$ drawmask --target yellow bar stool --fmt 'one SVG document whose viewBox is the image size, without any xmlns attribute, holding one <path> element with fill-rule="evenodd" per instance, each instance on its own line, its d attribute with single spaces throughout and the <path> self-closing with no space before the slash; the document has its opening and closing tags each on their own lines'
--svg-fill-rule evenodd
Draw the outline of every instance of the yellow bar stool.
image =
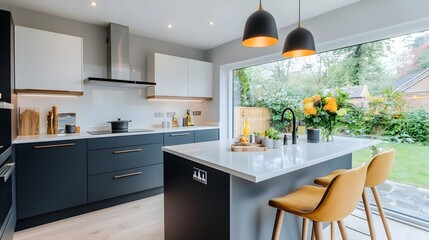
<svg viewBox="0 0 429 240">
<path fill-rule="evenodd" d="M 322 222 L 337 222 L 340 228 L 343 239 L 347 239 L 345 228 L 341 221 L 343 219 L 353 212 L 359 202 L 364 186 L 367 169 L 367 165 L 363 164 L 356 168 L 342 172 L 332 179 L 327 188 L 307 185 L 300 188 L 283 197 L 276 198 L 269 200 L 269 205 L 277 209 L 274 227 L 273 229 L 272 240 L 278 240 L 280 235 L 282 223 L 285 211 L 303 218 L 302 240 L 307 240 L 307 230 L 308 220 L 313 220 L 313 236 L 318 240 L 322 240 Z"/>
<path fill-rule="evenodd" d="M 395 156 L 395 152 L 393 149 L 378 154 L 374 156 L 368 166 L 367 175 L 365 183 L 365 187 L 367 187 L 371 189 L 385 230 L 386 235 L 388 240 L 392 239 L 385 215 L 377 191 L 376 186 L 382 184 L 387 179 L 390 174 L 391 170 L 393 166 Z M 365 191 L 362 192 L 362 197 L 366 215 L 370 234 L 372 240 L 375 240 L 376 238 L 370 207 Z M 328 186 L 331 181 L 339 174 L 347 170 L 343 169 L 339 169 L 334 171 L 323 177 L 317 178 L 315 179 L 314 183 L 323 186 Z M 333 234 L 333 229 L 331 229 L 331 234 Z"/>
</svg>

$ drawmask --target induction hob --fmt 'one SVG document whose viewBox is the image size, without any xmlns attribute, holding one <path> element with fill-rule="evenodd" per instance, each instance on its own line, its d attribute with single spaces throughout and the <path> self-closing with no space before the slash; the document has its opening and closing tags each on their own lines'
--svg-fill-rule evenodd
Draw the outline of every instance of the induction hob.
<svg viewBox="0 0 429 240">
<path fill-rule="evenodd" d="M 150 132 L 154 130 L 144 129 L 129 129 L 131 130 L 123 131 L 113 131 L 113 132 L 110 130 L 92 131 L 88 131 L 89 134 L 94 135 L 110 134 L 125 133 L 131 133 L 146 132 Z"/>
</svg>

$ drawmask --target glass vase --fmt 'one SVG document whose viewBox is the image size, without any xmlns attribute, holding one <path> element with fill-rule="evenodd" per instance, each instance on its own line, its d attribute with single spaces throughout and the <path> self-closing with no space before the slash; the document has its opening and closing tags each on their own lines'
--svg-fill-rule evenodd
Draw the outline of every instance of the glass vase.
<svg viewBox="0 0 429 240">
<path fill-rule="evenodd" d="M 322 137 L 325 142 L 329 142 L 333 141 L 333 137 L 334 127 L 330 126 L 328 127 L 324 127 L 322 130 Z"/>
</svg>

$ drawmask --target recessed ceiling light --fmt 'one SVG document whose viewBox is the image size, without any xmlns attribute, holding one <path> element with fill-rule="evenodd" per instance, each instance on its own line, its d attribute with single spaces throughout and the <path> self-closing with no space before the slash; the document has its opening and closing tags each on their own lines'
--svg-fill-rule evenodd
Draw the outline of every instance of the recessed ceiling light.
<svg viewBox="0 0 429 240">
<path fill-rule="evenodd" d="M 173 27 L 172 24 L 168 24 L 167 26 L 168 28 L 172 28 Z"/>
<path fill-rule="evenodd" d="M 97 6 L 97 2 L 93 0 L 91 0 L 90 3 L 90 5 L 94 7 Z"/>
<path fill-rule="evenodd" d="M 213 20 L 212 22 L 211 20 L 209 23 L 210 26 L 213 26 L 214 24 Z"/>
</svg>

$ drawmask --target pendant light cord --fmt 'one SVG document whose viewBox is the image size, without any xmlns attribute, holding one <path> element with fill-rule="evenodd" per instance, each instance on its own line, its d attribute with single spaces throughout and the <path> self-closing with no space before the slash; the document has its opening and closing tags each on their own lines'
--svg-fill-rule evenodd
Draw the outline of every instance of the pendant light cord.
<svg viewBox="0 0 429 240">
<path fill-rule="evenodd" d="M 301 27 L 300 14 L 302 13 L 300 12 L 301 6 L 301 0 L 299 0 L 299 16 L 298 27 Z"/>
<path fill-rule="evenodd" d="M 259 9 L 260 12 L 262 9 L 262 5 L 261 1 L 263 0 L 260 0 Z"/>
</svg>

